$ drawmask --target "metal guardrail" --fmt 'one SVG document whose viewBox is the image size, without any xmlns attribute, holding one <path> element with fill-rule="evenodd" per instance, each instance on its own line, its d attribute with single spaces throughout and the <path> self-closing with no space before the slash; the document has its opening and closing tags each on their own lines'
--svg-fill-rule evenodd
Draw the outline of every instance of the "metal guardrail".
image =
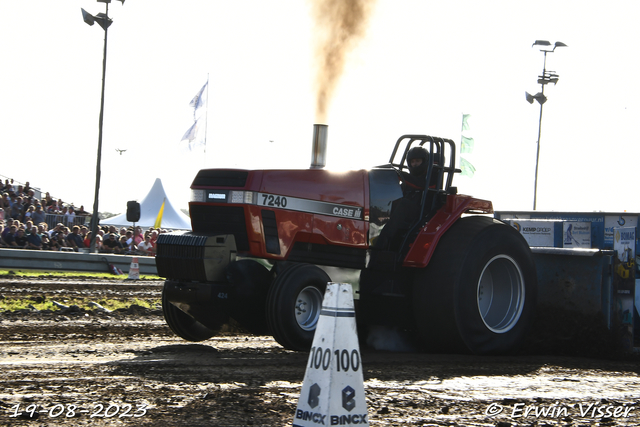
<svg viewBox="0 0 640 427">
<path fill-rule="evenodd" d="M 81 226 L 89 223 L 91 216 L 81 216 L 79 215 L 75 217 L 72 223 L 68 223 L 67 218 L 64 214 L 45 214 L 45 222 L 47 223 L 49 230 L 53 229 L 59 223 L 61 223 L 70 228 L 71 228 L 75 225 Z"/>
<path fill-rule="evenodd" d="M 105 254 L 95 253 L 44 251 L 21 249 L 0 249 L 0 268 L 7 269 L 26 269 L 49 270 L 79 271 L 88 272 L 109 272 L 108 264 L 112 264 L 128 274 L 133 258 L 137 258 L 138 260 L 140 274 L 157 275 L 157 270 L 155 262 L 155 257 Z"/>
<path fill-rule="evenodd" d="M 47 225 L 49 230 L 53 229 L 59 223 L 61 223 L 70 228 L 71 228 L 75 225 L 82 226 L 90 223 L 91 217 L 90 215 L 80 215 L 76 216 L 72 222 L 67 221 L 67 217 L 63 214 L 45 214 L 45 219 L 44 221 Z M 9 217 L 5 214 L 4 210 L 0 209 L 0 220 L 3 220 Z"/>
</svg>

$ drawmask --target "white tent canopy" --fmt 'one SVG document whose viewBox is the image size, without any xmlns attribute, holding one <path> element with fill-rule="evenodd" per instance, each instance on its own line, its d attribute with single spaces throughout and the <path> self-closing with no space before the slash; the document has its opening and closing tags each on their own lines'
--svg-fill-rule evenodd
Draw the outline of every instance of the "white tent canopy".
<svg viewBox="0 0 640 427">
<path fill-rule="evenodd" d="M 189 217 L 173 207 L 172 203 L 167 197 L 160 178 L 157 178 L 149 192 L 140 203 L 140 220 L 135 224 L 144 227 L 153 227 L 163 203 L 165 202 L 161 225 L 161 228 L 168 229 L 191 230 L 191 222 Z M 123 226 L 127 227 L 134 224 L 126 220 L 126 213 L 109 218 L 100 221 L 100 225 L 114 225 L 119 227 Z"/>
</svg>

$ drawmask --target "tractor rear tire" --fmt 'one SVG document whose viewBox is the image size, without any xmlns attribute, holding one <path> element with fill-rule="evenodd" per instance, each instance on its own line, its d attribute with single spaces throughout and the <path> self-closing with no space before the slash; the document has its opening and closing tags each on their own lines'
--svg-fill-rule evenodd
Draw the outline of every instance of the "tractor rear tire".
<svg viewBox="0 0 640 427">
<path fill-rule="evenodd" d="M 318 322 L 327 284 L 330 280 L 329 276 L 317 266 L 308 264 L 293 264 L 277 276 L 269 290 L 266 309 L 268 326 L 275 340 L 286 349 L 298 351 L 308 351 L 311 347 L 316 327 Z"/>
<path fill-rule="evenodd" d="M 414 285 L 413 313 L 417 324 L 419 343 L 427 352 L 457 352 L 479 354 L 501 354 L 513 352 L 522 342 L 533 320 L 537 295 L 537 281 L 535 265 L 531 251 L 526 241 L 513 227 L 488 217 L 472 216 L 459 219 L 442 237 L 428 266 L 416 275 Z"/>
<path fill-rule="evenodd" d="M 180 337 L 188 341 L 197 342 L 206 340 L 217 334 L 217 331 L 209 328 L 205 326 L 178 308 L 166 299 L 163 292 L 162 301 L 162 308 L 165 320 L 168 325 L 173 332 Z"/>
</svg>

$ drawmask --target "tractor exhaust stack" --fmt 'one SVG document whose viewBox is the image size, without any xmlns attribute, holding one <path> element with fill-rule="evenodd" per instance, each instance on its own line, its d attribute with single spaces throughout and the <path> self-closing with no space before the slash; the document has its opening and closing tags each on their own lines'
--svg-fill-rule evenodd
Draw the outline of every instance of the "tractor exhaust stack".
<svg viewBox="0 0 640 427">
<path fill-rule="evenodd" d="M 315 169 L 321 169 L 325 167 L 326 163 L 327 135 L 328 129 L 328 125 L 322 124 L 314 124 L 313 127 L 312 152 L 312 155 L 310 168 Z"/>
</svg>

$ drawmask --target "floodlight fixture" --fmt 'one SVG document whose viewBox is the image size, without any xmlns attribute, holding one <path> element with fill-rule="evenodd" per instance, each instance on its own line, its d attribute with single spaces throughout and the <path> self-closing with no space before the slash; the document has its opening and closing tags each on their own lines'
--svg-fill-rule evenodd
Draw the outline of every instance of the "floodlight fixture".
<svg viewBox="0 0 640 427">
<path fill-rule="evenodd" d="M 540 48 L 539 50 L 546 53 L 547 52 L 554 52 L 557 47 L 568 47 L 565 43 L 558 41 L 556 42 L 552 45 L 549 41 L 543 40 L 537 40 L 532 44 L 532 48 L 534 46 L 554 46 L 550 49 L 546 49 Z"/>
<path fill-rule="evenodd" d="M 99 13 L 95 15 L 95 16 L 89 13 L 85 10 L 81 8 L 81 10 L 84 22 L 91 26 L 96 22 L 105 30 L 111 25 L 113 21 L 104 13 Z"/>
<path fill-rule="evenodd" d="M 552 44 L 548 41 L 544 40 L 536 40 L 532 45 L 532 47 L 538 45 L 545 46 L 549 46 Z"/>
<path fill-rule="evenodd" d="M 525 92 L 525 96 L 527 101 L 531 104 L 533 104 L 534 99 L 536 101 L 541 105 L 545 103 L 547 99 L 547 98 L 544 94 L 540 92 L 535 95 L 532 95 L 527 92 Z"/>
<path fill-rule="evenodd" d="M 528 103 L 532 104 L 534 100 L 535 99 L 533 95 L 532 95 L 527 92 L 525 92 L 525 96 Z"/>
<path fill-rule="evenodd" d="M 545 85 L 549 83 L 553 83 L 555 85 L 559 81 L 559 77 L 556 75 L 548 75 L 548 74 L 544 76 L 537 76 L 539 77 L 537 81 L 538 84 Z"/>
<path fill-rule="evenodd" d="M 103 29 L 106 30 L 112 23 L 113 22 L 106 14 L 102 13 L 98 13 L 94 18 Z"/>
<path fill-rule="evenodd" d="M 84 22 L 91 26 L 94 25 L 95 19 L 93 15 L 92 15 L 82 8 L 81 9 L 81 10 Z"/>
</svg>

